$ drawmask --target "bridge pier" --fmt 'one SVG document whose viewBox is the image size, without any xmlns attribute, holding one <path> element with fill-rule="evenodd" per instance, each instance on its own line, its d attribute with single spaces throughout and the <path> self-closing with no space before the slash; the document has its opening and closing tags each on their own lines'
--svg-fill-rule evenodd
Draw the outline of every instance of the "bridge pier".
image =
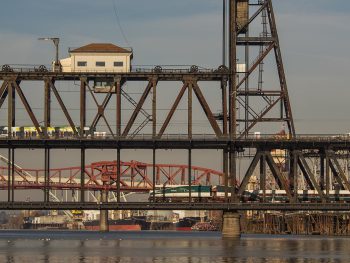
<svg viewBox="0 0 350 263">
<path fill-rule="evenodd" d="M 241 233 L 240 224 L 240 216 L 238 212 L 236 211 L 224 211 L 223 214 L 222 236 L 224 238 L 229 238 L 233 239 L 236 238 L 240 238 Z"/>
<path fill-rule="evenodd" d="M 99 225 L 100 232 L 107 232 L 109 231 L 108 218 L 108 210 L 102 210 L 101 208 L 100 213 L 100 227 Z M 101 195 L 101 201 L 102 203 L 106 203 L 108 200 L 108 190 L 102 190 Z"/>
</svg>

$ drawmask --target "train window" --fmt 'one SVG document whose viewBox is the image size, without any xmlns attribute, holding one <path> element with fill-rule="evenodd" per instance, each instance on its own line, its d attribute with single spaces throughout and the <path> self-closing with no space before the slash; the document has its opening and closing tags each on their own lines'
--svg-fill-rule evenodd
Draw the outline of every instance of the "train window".
<svg viewBox="0 0 350 263">
<path fill-rule="evenodd" d="M 116 61 L 118 62 L 114 62 L 114 67 L 123 67 L 123 62 L 121 61 Z"/>
<path fill-rule="evenodd" d="M 86 67 L 87 66 L 87 62 L 85 61 L 78 61 L 77 64 L 78 67 Z"/>
<path fill-rule="evenodd" d="M 96 64 L 97 67 L 105 67 L 105 62 L 103 62 L 97 61 Z"/>
</svg>

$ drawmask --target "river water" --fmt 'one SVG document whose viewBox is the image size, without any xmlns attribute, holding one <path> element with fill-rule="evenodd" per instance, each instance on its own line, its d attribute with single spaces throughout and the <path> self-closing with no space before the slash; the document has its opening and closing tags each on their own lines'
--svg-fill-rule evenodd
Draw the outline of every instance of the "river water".
<svg viewBox="0 0 350 263">
<path fill-rule="evenodd" d="M 95 262 L 164 262 L 169 263 L 173 262 L 180 263 L 186 262 L 190 263 L 201 262 L 270 262 L 350 262 L 350 238 L 340 238 L 313 236 L 309 237 L 303 236 L 284 236 L 246 235 L 238 240 L 228 240 L 222 239 L 220 233 L 212 232 L 178 232 L 152 231 L 130 232 L 112 232 L 108 233 L 68 231 L 0 231 L 0 262 L 16 263 L 37 262 L 66 262 L 73 263 L 78 262 L 82 263 Z"/>
</svg>

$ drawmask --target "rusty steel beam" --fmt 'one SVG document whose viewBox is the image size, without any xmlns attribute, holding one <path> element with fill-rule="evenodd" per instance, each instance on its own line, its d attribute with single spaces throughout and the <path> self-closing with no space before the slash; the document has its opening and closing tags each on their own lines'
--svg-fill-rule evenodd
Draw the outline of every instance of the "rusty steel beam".
<svg viewBox="0 0 350 263">
<path fill-rule="evenodd" d="M 312 184 L 314 188 L 318 193 L 322 200 L 325 200 L 325 197 L 323 192 L 318 184 L 314 175 L 308 165 L 303 155 L 299 151 L 298 156 L 299 160 L 298 161 L 299 166 L 304 174 L 308 179 L 311 183 L 310 187 Z"/>
<path fill-rule="evenodd" d="M 331 159 L 330 164 L 330 168 L 334 176 L 334 177 L 339 185 L 341 190 L 345 190 L 345 188 L 344 183 L 343 183 L 337 170 L 335 167 L 335 166 L 332 161 Z"/>
<path fill-rule="evenodd" d="M 0 110 L 4 102 L 5 101 L 8 94 L 8 81 L 6 80 L 4 80 L 1 86 L 0 91 Z"/>
<path fill-rule="evenodd" d="M 112 91 L 113 87 L 111 86 L 105 98 L 102 103 L 103 104 L 99 104 L 90 86 L 86 82 L 86 87 L 88 87 L 88 89 L 96 105 L 98 110 L 94 118 L 90 127 L 90 131 L 93 131 L 96 127 L 101 118 L 103 118 L 109 130 L 113 137 L 114 137 L 114 134 L 109 123 L 105 117 L 104 113 L 107 106 L 112 96 Z"/>
<path fill-rule="evenodd" d="M 261 155 L 260 160 L 260 190 L 261 188 L 263 192 L 263 196 L 262 201 L 265 202 L 266 200 L 266 167 L 266 159 L 265 155 Z"/>
<path fill-rule="evenodd" d="M 350 191 L 350 184 L 339 163 L 337 159 L 336 157 L 335 159 L 335 153 L 332 151 L 327 151 L 326 154 L 328 154 L 330 159 L 330 167 L 333 172 L 336 176 L 334 177 L 339 178 L 339 184 L 343 186 L 343 187 L 345 191 L 345 188 Z M 334 162 L 335 166 L 334 166 L 332 162 Z M 337 171 L 338 169 L 338 173 Z"/>
<path fill-rule="evenodd" d="M 11 139 L 12 135 L 12 127 L 16 125 L 15 122 L 15 89 L 13 88 L 12 81 L 9 81 L 8 84 L 8 135 Z"/>
<path fill-rule="evenodd" d="M 48 80 L 50 85 L 51 89 L 53 92 L 64 114 L 68 122 L 72 129 L 75 136 L 78 136 L 78 131 L 77 133 L 76 127 L 65 105 L 61 97 L 52 81 L 53 80 Z"/>
<path fill-rule="evenodd" d="M 188 86 L 187 92 L 188 90 L 187 107 L 188 105 L 187 110 L 188 115 L 187 117 L 188 127 L 187 131 L 189 140 L 190 139 L 192 139 L 193 127 L 193 102 L 192 98 L 193 92 L 193 82 L 189 81 Z"/>
<path fill-rule="evenodd" d="M 216 135 L 217 136 L 219 137 L 223 135 L 223 133 L 220 128 L 216 120 L 215 119 L 213 114 L 211 110 L 197 83 L 198 82 L 194 82 L 193 85 L 193 89 L 207 117 Z"/>
<path fill-rule="evenodd" d="M 116 78 L 115 80 L 116 98 L 116 136 L 119 137 L 121 136 L 121 80 L 120 78 Z"/>
<path fill-rule="evenodd" d="M 254 171 L 257 166 L 257 165 L 261 158 L 262 154 L 258 151 L 255 155 L 249 166 L 243 179 L 239 187 L 237 194 L 239 196 L 241 196 L 244 191 L 246 187 L 249 182 L 250 178 L 252 175 Z"/>
<path fill-rule="evenodd" d="M 236 139 L 237 128 L 237 124 L 236 117 L 237 119 L 236 103 L 237 89 L 239 88 L 236 86 L 237 74 L 237 48 L 236 44 L 237 40 L 237 18 L 236 14 L 237 8 L 237 0 L 229 0 L 229 69 L 230 73 L 229 78 L 229 123 L 230 139 Z M 233 158 L 232 161 L 235 161 L 235 158 Z"/>
<path fill-rule="evenodd" d="M 227 101 L 227 80 L 222 79 L 224 80 L 221 81 L 222 97 L 222 103 L 223 121 L 223 135 L 225 135 L 225 137 L 228 133 L 228 118 Z"/>
<path fill-rule="evenodd" d="M 138 115 L 153 85 L 153 82 L 151 78 L 148 82 L 148 84 L 140 99 L 127 124 L 122 134 L 123 137 L 127 136 Z"/>
<path fill-rule="evenodd" d="M 188 84 L 189 83 L 185 82 L 182 87 L 171 108 L 171 109 L 168 114 L 165 121 L 164 122 L 158 134 L 158 137 L 161 138 L 164 133 L 166 129 L 178 106 L 188 86 Z"/>
<path fill-rule="evenodd" d="M 237 31 L 237 36 L 246 30 L 247 30 L 248 27 L 258 16 L 267 6 L 267 2 L 263 2 L 265 3 L 262 3 L 260 8 L 249 18 L 248 22 L 239 29 Z"/>
<path fill-rule="evenodd" d="M 201 70 L 200 68 L 198 72 L 190 72 L 188 68 L 186 69 L 165 69 L 161 72 L 154 72 L 154 70 L 147 71 L 133 72 L 116 73 L 110 72 L 69 72 L 33 72 L 33 69 L 20 68 L 18 71 L 8 73 L 0 71 L 0 80 L 3 80 L 10 76 L 11 77 L 15 74 L 18 80 L 24 81 L 26 80 L 37 81 L 41 81 L 45 78 L 53 78 L 57 81 L 75 81 L 83 77 L 88 77 L 88 79 L 102 78 L 111 79 L 118 77 L 123 80 L 132 81 L 147 81 L 151 78 L 156 77 L 160 81 L 181 81 L 185 78 L 194 76 L 200 81 L 220 81 L 224 77 L 228 77 L 228 72 L 222 72 L 215 69 L 209 69 Z"/>
<path fill-rule="evenodd" d="M 87 79 L 83 77 L 83 78 L 80 79 L 80 136 L 83 137 L 84 133 L 84 128 L 86 125 L 86 87 Z"/>
<path fill-rule="evenodd" d="M 18 84 L 14 81 L 12 83 L 14 86 L 25 108 L 29 116 L 37 131 L 40 136 L 43 136 L 43 132 L 41 130 L 40 125 L 33 112 L 22 90 Z"/>
<path fill-rule="evenodd" d="M 330 159 L 328 154 L 326 154 L 325 157 L 326 169 L 325 167 L 326 171 L 326 197 L 328 201 L 329 196 L 329 192 L 331 187 L 330 176 Z"/>
<path fill-rule="evenodd" d="M 85 152 L 86 154 L 85 148 L 81 148 L 81 152 L 80 173 L 80 201 L 83 202 L 85 201 L 85 160 L 86 162 L 85 156 Z"/>
<path fill-rule="evenodd" d="M 288 124 L 288 128 L 293 137 L 294 135 L 295 137 L 295 129 L 294 122 L 292 114 L 291 105 L 289 98 L 287 84 L 285 74 L 282 57 L 277 29 L 274 13 L 272 2 L 271 0 L 266 0 L 268 5 L 267 6 L 268 16 L 271 28 L 271 33 L 273 38 L 275 38 L 275 42 L 274 49 L 279 77 L 281 89 L 283 91 L 284 95 L 284 107 L 286 111 L 286 115 L 289 120 L 287 123 Z"/>
<path fill-rule="evenodd" d="M 157 100 L 157 92 L 156 94 L 157 88 L 157 79 L 153 79 L 152 82 L 153 89 L 152 104 L 152 135 L 154 139 L 157 135 Z"/>
<path fill-rule="evenodd" d="M 270 152 L 265 152 L 266 160 L 268 165 L 280 188 L 281 189 L 286 191 L 286 194 L 288 198 L 291 202 L 293 201 L 293 197 L 288 184 L 286 178 L 282 175 L 273 159 L 273 158 Z"/>
<path fill-rule="evenodd" d="M 273 42 L 265 49 L 263 53 L 259 55 L 259 56 L 255 62 L 249 69 L 246 73 L 246 74 L 242 79 L 237 85 L 236 89 L 238 90 L 240 87 L 248 78 L 252 73 L 264 59 L 270 52 L 274 47 L 275 45 L 275 43 Z"/>
<path fill-rule="evenodd" d="M 47 128 L 51 126 L 51 92 L 50 85 L 47 80 L 44 80 L 44 135 L 47 136 L 48 136 L 47 132 Z"/>
<path fill-rule="evenodd" d="M 251 130 L 256 124 L 257 123 L 274 107 L 282 98 L 283 97 L 280 97 L 277 99 L 268 107 L 261 113 L 260 112 L 260 116 L 256 119 L 249 125 L 247 129 L 245 129 L 243 133 L 238 137 L 241 138 Z"/>
<path fill-rule="evenodd" d="M 298 202 L 298 162 L 299 158 L 298 153 L 297 151 L 291 151 L 290 154 L 291 159 L 290 164 L 290 183 L 292 190 L 294 193 L 294 202 Z"/>
<path fill-rule="evenodd" d="M 299 154 L 298 156 L 298 164 L 301 170 L 305 180 L 308 186 L 309 186 L 311 190 L 315 190 L 315 187 L 313 181 L 315 181 L 315 179 L 313 180 L 311 180 L 311 177 L 315 178 L 314 177 L 311 171 L 311 170 L 306 162 L 307 161 L 303 161 L 299 158 Z"/>
</svg>

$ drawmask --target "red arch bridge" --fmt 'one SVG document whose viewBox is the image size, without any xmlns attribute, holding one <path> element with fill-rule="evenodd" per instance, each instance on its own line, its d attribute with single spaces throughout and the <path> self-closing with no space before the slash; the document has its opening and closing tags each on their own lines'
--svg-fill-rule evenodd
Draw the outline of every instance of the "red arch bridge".
<svg viewBox="0 0 350 263">
<path fill-rule="evenodd" d="M 81 166 L 49 169 L 48 174 L 49 181 L 46 184 L 45 177 L 45 169 L 26 169 L 14 164 L 14 177 L 9 179 L 13 182 L 13 189 L 42 189 L 46 187 L 52 190 L 68 190 L 81 189 L 82 184 L 81 181 Z M 120 191 L 129 192 L 147 192 L 153 189 L 153 164 L 135 161 L 121 162 L 120 169 Z M 117 190 L 117 161 L 101 161 L 85 166 L 84 173 L 84 189 L 95 191 L 107 189 L 111 191 Z M 189 165 L 163 164 L 156 164 L 154 168 L 155 174 L 155 185 L 171 186 L 172 185 L 184 185 L 188 184 Z M 195 166 L 191 166 L 191 181 L 193 185 L 203 185 L 222 184 L 224 176 L 222 172 L 211 169 Z M 9 174 L 8 166 L 0 166 L 0 190 L 8 190 L 8 185 Z"/>
</svg>

